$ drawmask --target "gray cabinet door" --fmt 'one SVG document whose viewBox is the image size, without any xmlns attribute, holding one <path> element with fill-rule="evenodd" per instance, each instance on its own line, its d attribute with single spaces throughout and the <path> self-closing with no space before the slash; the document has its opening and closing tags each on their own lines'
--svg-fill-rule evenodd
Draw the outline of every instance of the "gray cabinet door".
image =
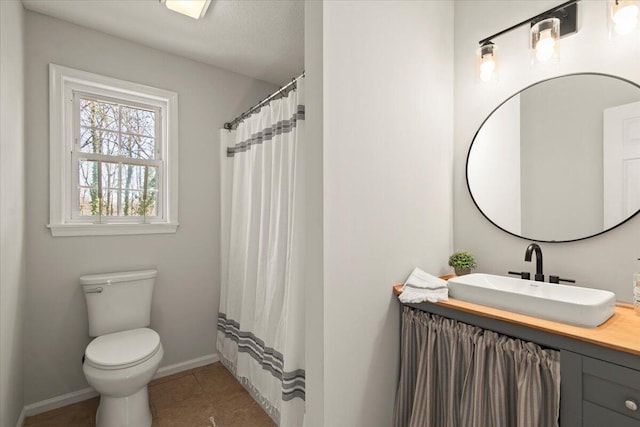
<svg viewBox="0 0 640 427">
<path fill-rule="evenodd" d="M 583 400 L 635 420 L 640 426 L 640 372 L 635 370 L 593 358 L 583 357 L 582 396 Z"/>
</svg>

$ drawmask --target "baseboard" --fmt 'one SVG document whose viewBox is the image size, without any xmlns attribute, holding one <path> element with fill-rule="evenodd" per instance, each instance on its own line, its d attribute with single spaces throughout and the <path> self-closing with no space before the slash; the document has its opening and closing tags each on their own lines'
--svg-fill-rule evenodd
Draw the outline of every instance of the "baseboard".
<svg viewBox="0 0 640 427">
<path fill-rule="evenodd" d="M 17 427 L 22 427 L 25 419 L 26 417 L 26 413 L 25 408 L 23 408 L 18 419 L 17 423 Z"/>
<path fill-rule="evenodd" d="M 76 403 L 98 396 L 98 393 L 90 387 L 84 389 L 58 396 L 52 398 L 26 405 L 21 416 L 22 420 L 25 416 L 31 416 Z M 155 379 L 171 375 L 187 370 L 192 369 L 219 361 L 220 357 L 218 353 L 212 354 L 159 368 L 154 378 Z"/>
<path fill-rule="evenodd" d="M 98 396 L 98 393 L 90 387 L 48 399 L 30 404 L 25 406 L 24 410 L 27 416 L 31 416 L 48 411 L 80 402 Z"/>
<path fill-rule="evenodd" d="M 175 374 L 180 372 L 214 363 L 220 361 L 220 357 L 218 353 L 214 353 L 212 354 L 193 359 L 187 361 L 174 364 L 159 368 L 158 371 L 154 377 L 156 379 Z"/>
</svg>

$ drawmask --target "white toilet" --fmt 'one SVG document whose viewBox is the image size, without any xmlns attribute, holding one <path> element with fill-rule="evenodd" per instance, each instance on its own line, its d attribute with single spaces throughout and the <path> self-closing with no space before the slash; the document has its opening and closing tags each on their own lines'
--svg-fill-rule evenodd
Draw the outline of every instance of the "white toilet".
<svg viewBox="0 0 640 427">
<path fill-rule="evenodd" d="M 97 427 L 149 427 L 153 423 L 149 407 L 147 385 L 155 374 L 163 357 L 163 348 L 158 334 L 149 327 L 152 295 L 157 270 L 152 270 L 137 271 L 81 276 L 80 281 L 83 287 L 87 305 L 89 325 L 89 335 L 96 338 L 86 347 L 83 370 L 88 382 L 100 395 L 100 403 L 97 414 Z"/>
</svg>

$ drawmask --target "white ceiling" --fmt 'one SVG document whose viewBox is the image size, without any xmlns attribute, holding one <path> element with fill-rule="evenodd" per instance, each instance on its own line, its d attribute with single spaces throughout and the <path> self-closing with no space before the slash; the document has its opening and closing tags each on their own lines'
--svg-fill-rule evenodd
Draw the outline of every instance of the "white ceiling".
<svg viewBox="0 0 640 427">
<path fill-rule="evenodd" d="M 178 14 L 167 9 L 157 0 L 21 0 L 27 9 L 51 16 L 149 46 L 279 85 L 286 83 L 301 73 L 304 66 L 304 2 L 300 0 L 213 0 L 204 18 L 197 20 Z"/>
</svg>

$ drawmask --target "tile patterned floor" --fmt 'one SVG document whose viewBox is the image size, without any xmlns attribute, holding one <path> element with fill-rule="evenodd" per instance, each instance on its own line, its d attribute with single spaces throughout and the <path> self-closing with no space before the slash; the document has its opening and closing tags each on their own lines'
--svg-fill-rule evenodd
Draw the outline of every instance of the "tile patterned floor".
<svg viewBox="0 0 640 427">
<path fill-rule="evenodd" d="M 211 427 L 210 417 L 214 417 L 217 427 L 276 427 L 273 422 L 247 392 L 219 362 L 209 365 L 162 378 L 152 381 L 149 386 L 149 398 L 154 421 L 152 427 Z M 92 399 L 27 418 L 24 427 L 84 427 L 95 426 L 95 415 L 99 402 L 98 398 Z"/>
</svg>

